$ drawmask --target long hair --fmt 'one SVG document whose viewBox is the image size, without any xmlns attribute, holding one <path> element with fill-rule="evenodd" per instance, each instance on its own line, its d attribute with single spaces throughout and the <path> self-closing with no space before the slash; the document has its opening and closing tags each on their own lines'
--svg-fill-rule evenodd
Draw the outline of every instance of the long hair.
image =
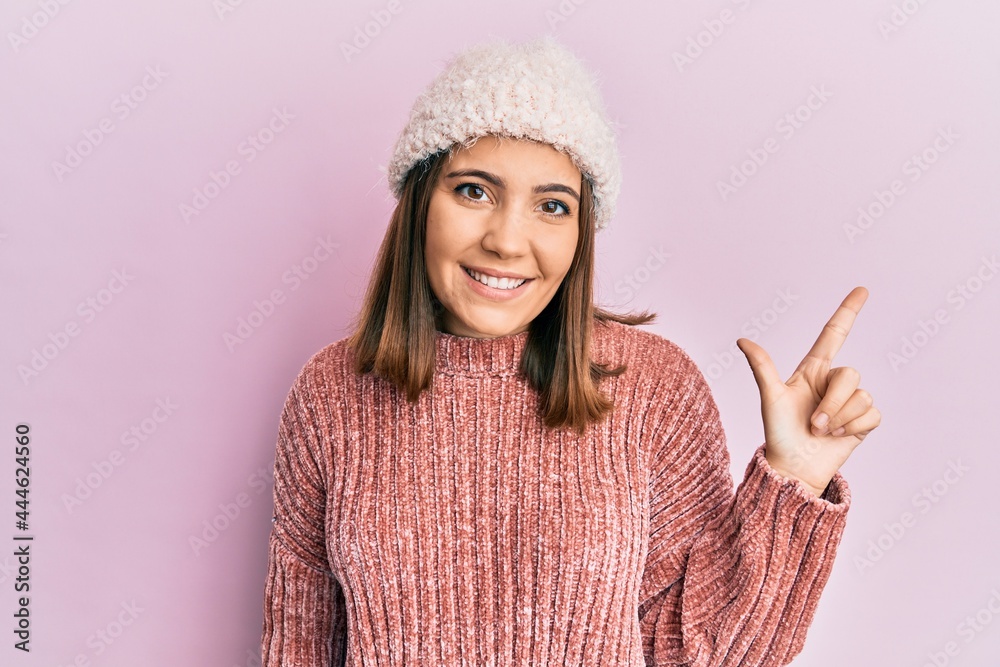
<svg viewBox="0 0 1000 667">
<path fill-rule="evenodd" d="M 427 213 L 430 199 L 450 150 L 442 150 L 426 158 L 411 169 L 381 245 L 361 309 L 353 320 L 348 344 L 355 352 L 355 372 L 372 373 L 395 384 L 411 403 L 430 385 L 434 374 L 437 326 L 443 307 L 432 291 L 427 276 L 424 252 Z M 656 313 L 618 314 L 594 306 L 592 292 L 595 258 L 595 235 L 592 186 L 585 174 L 582 179 L 579 212 L 580 229 L 574 260 L 561 285 L 548 304 L 529 325 L 529 334 L 521 357 L 520 371 L 539 395 L 543 421 L 549 428 L 571 427 L 582 435 L 588 423 L 602 421 L 613 408 L 613 402 L 601 394 L 597 387 L 602 378 L 624 373 L 626 365 L 609 368 L 590 360 L 590 343 L 594 320 L 610 320 L 631 326 L 648 323 L 656 317 Z"/>
</svg>

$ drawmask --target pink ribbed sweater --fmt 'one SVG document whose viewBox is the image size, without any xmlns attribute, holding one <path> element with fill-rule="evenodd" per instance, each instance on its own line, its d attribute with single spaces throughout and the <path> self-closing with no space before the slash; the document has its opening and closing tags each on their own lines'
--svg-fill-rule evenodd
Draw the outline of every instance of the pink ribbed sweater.
<svg viewBox="0 0 1000 667">
<path fill-rule="evenodd" d="M 595 322 L 591 355 L 598 362 L 629 365 L 624 375 L 602 380 L 601 391 L 615 401 L 614 414 L 579 437 L 573 431 L 545 429 L 538 414 L 538 396 L 516 372 L 529 332 L 488 340 L 437 333 L 434 385 L 413 405 L 388 382 L 352 371 L 352 355 L 344 340 L 326 346 L 306 362 L 291 388 L 280 419 L 275 462 L 274 513 L 265 591 L 262 648 L 263 666 L 614 666 L 675 665 L 743 667 L 786 664 L 800 651 L 835 557 L 851 500 L 848 486 L 839 472 L 820 498 L 770 469 L 759 445 L 735 494 L 724 432 L 709 386 L 689 356 L 675 344 L 651 332 L 622 324 Z"/>
</svg>

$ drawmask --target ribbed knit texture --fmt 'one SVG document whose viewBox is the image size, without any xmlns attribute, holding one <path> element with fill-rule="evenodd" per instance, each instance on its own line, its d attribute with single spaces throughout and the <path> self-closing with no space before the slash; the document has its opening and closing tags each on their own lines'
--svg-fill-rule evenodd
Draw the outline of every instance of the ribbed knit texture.
<svg viewBox="0 0 1000 667">
<path fill-rule="evenodd" d="M 352 353 L 343 340 L 328 345 L 306 362 L 291 388 L 280 419 L 275 464 L 274 512 L 265 595 L 262 647 L 263 666 L 617 666 L 672 665 L 744 667 L 786 665 L 800 652 L 840 541 L 850 503 L 849 487 L 838 472 L 821 498 L 772 471 L 758 446 L 735 493 L 723 428 L 708 384 L 689 356 L 675 344 L 651 332 L 621 324 L 595 322 L 591 356 L 600 363 L 629 365 L 623 376 L 604 379 L 599 388 L 616 403 L 611 417 L 583 433 L 545 428 L 538 413 L 538 396 L 516 372 L 529 332 L 488 340 L 437 333 L 436 371 L 431 389 L 412 405 L 388 381 L 352 372 Z"/>
</svg>

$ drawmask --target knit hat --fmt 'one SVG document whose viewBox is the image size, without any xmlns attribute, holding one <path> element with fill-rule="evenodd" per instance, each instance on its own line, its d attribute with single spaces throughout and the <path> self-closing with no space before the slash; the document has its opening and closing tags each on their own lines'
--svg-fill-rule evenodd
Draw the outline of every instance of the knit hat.
<svg viewBox="0 0 1000 667">
<path fill-rule="evenodd" d="M 596 82 L 577 58 L 549 34 L 528 42 L 512 43 L 499 39 L 471 47 L 454 57 L 415 102 L 408 121 L 397 140 L 387 170 L 387 180 L 396 200 L 400 200 L 407 173 L 418 162 L 457 143 L 468 147 L 479 137 L 490 134 L 515 138 L 526 138 L 546 143 L 567 154 L 593 187 L 596 231 L 603 229 L 613 215 L 621 183 L 621 174 L 615 132 L 606 114 Z"/>
</svg>

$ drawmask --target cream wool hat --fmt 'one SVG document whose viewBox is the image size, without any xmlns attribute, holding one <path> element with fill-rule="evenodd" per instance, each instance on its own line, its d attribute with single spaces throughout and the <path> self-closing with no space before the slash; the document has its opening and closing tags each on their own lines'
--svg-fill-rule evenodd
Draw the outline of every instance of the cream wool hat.
<svg viewBox="0 0 1000 667">
<path fill-rule="evenodd" d="M 514 43 L 499 39 L 471 47 L 454 57 L 415 102 L 406 125 L 397 139 L 387 171 L 387 180 L 396 200 L 400 200 L 407 173 L 422 160 L 457 143 L 469 147 L 477 138 L 489 134 L 544 142 L 567 154 L 593 187 L 596 231 L 603 229 L 614 214 L 621 183 L 621 175 L 615 130 L 607 116 L 596 82 L 577 57 L 548 34 L 528 42 Z"/>
</svg>

